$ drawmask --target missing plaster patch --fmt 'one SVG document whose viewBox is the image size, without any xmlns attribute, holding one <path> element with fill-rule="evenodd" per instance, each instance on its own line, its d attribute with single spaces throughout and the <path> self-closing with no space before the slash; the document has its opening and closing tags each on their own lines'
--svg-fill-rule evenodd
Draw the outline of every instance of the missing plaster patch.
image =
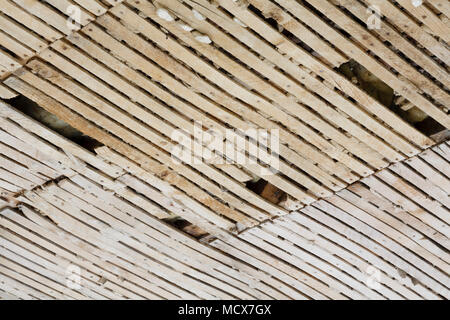
<svg viewBox="0 0 450 320">
<path fill-rule="evenodd" d="M 279 203 L 286 198 L 286 193 L 262 178 L 261 178 L 256 181 L 255 180 L 251 180 L 246 183 L 246 187 L 262 197 L 267 200 L 275 204 Z"/>
<path fill-rule="evenodd" d="M 22 95 L 18 95 L 18 96 L 5 101 L 11 106 L 35 120 L 51 130 L 54 131 L 75 143 L 88 150 L 93 151 L 97 148 L 103 146 L 100 142 L 90 137 L 85 135 L 81 132 L 56 116 L 43 108 L 33 101 Z"/>
</svg>

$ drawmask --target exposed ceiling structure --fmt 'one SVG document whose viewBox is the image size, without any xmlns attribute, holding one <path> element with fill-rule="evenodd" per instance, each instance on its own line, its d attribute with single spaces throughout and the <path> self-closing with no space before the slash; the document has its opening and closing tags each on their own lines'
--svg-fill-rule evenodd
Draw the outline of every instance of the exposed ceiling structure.
<svg viewBox="0 0 450 320">
<path fill-rule="evenodd" d="M 450 176 L 448 47 L 450 8 L 449 1 L 371 0 L 124 0 L 0 0 L 0 299 L 448 299 L 450 295 Z M 202 156 L 206 150 L 225 161 L 206 161 Z M 188 161 L 173 150 L 188 152 Z M 219 137 L 217 145 L 203 137 Z"/>
</svg>

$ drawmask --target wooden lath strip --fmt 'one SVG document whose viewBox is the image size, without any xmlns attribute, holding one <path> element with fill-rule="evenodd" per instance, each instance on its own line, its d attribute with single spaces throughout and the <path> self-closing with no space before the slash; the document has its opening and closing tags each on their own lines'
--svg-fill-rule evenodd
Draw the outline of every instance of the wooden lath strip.
<svg viewBox="0 0 450 320">
<path fill-rule="evenodd" d="M 124 129 L 114 125 L 117 129 L 113 130 L 119 130 L 119 136 L 124 137 L 139 147 L 140 150 L 152 150 L 148 154 L 152 156 L 156 156 L 155 158 L 160 160 L 161 162 L 171 166 L 179 172 L 182 171 L 189 173 L 188 177 L 192 177 L 192 175 L 201 182 L 200 185 L 203 183 L 207 183 L 208 188 L 207 189 L 211 191 L 217 190 L 217 194 L 222 194 L 222 191 L 217 187 L 213 187 L 214 185 L 182 164 L 178 165 L 173 162 L 170 156 L 164 155 L 157 149 L 156 149 L 141 138 L 137 138 L 134 134 L 132 134 Z M 270 210 L 274 210 L 271 208 L 276 208 L 276 207 L 252 195 L 253 199 L 257 201 L 256 203 L 263 203 L 263 208 L 270 208 Z M 161 165 L 155 164 L 159 168 L 159 175 L 166 170 Z M 207 165 L 199 165 L 203 172 L 207 172 Z M 108 144 L 104 144 L 109 145 L 115 149 L 117 149 L 117 143 Z M 77 112 L 83 111 L 80 108 L 81 104 L 77 102 Z M 60 92 L 54 86 L 49 92 Z M 79 89 L 72 92 L 82 93 L 84 89 L 78 88 Z M 102 133 L 103 136 L 107 136 L 110 141 L 113 137 L 108 136 L 104 133 Z M 38 79 L 30 74 L 28 74 L 28 77 L 31 77 L 36 80 Z M 98 124 L 102 118 L 96 116 Z M 86 106 L 84 106 L 84 110 L 91 112 Z M 106 127 L 110 130 L 112 130 L 111 124 Z M 97 133 L 95 137 L 102 141 Z M 110 121 L 105 118 L 104 121 L 111 123 Z M 38 83 L 44 84 L 42 80 Z M 82 130 L 86 130 L 86 128 L 80 128 Z M 62 93 L 65 98 L 67 95 Z M 250 191 L 244 191 L 248 194 Z M 265 216 L 260 214 L 259 217 Z M 59 80 L 63 80 L 60 76 Z M 226 181 L 221 182 L 226 184 Z M 277 211 L 282 209 L 277 208 Z M 68 100 L 71 101 L 76 102 L 73 100 Z M 252 200 L 251 198 L 246 200 Z M 212 172 L 217 172 L 216 170 Z M 127 156 L 129 156 L 126 152 Z M 69 84 L 73 85 L 72 83 Z M 181 169 L 186 168 L 183 170 Z M 126 134 L 126 136 L 123 135 Z"/>
<path fill-rule="evenodd" d="M 17 93 L 2 84 L 0 84 L 0 98 L 3 99 L 9 99 L 13 98 L 17 96 Z M 1 71 L 0 73 L 1 75 Z"/>
<path fill-rule="evenodd" d="M 0 209 L 2 209 L 8 206 L 8 202 L 4 200 L 0 199 Z M 2 195 L 6 194 L 6 190 L 5 190 L 1 188 L 0 189 L 0 195 L 4 196 Z"/>
<path fill-rule="evenodd" d="M 450 189 L 449 180 L 441 172 L 429 165 L 424 161 L 419 158 L 414 158 L 407 161 L 407 164 L 413 168 L 419 173 L 423 176 L 429 181 L 433 181 L 431 182 L 442 191 L 448 193 Z M 449 207 L 447 200 L 439 201 Z M 424 188 L 423 187 L 418 188 Z"/>
<path fill-rule="evenodd" d="M 429 286 L 441 294 L 447 295 L 446 294 L 447 289 L 440 284 L 406 261 L 397 256 L 391 251 L 382 246 L 367 236 L 367 232 L 366 229 L 370 226 L 365 226 L 353 219 L 346 213 L 333 206 L 324 204 L 326 203 L 315 203 L 320 208 L 326 210 L 325 213 L 315 208 L 309 207 L 306 209 L 302 210 L 302 212 L 321 221 L 322 223 L 333 226 L 333 229 L 343 232 L 351 239 L 356 242 L 363 242 L 365 247 L 377 254 L 404 271 L 423 282 L 425 286 Z M 338 221 L 342 221 L 358 230 L 362 230 L 360 232 L 350 229 L 345 225 Z M 416 289 L 410 279 L 410 287 Z M 360 227 L 355 227 L 357 225 Z M 362 229 L 357 228 L 362 227 Z"/>
<path fill-rule="evenodd" d="M 3 179 L 21 188 L 26 190 L 30 190 L 34 188 L 34 187 L 38 185 L 28 180 L 23 178 L 23 177 L 2 168 L 0 168 L 0 174 L 2 178 Z"/>
<path fill-rule="evenodd" d="M 31 182 L 37 185 L 41 185 L 49 178 L 41 175 L 33 170 L 39 167 L 39 168 L 48 169 L 33 159 L 24 156 L 18 152 L 1 144 L 0 149 L 2 156 L 0 156 L 0 166 L 15 174 L 19 176 L 24 177 Z M 19 161 L 32 163 L 30 168 L 30 164 L 27 168 L 16 163 Z M 15 163 L 9 159 L 14 159 Z M 5 154 L 8 158 L 4 158 Z"/>
<path fill-rule="evenodd" d="M 55 179 L 59 174 L 53 169 L 38 161 L 36 161 L 38 157 L 33 158 L 20 152 L 20 148 L 16 147 L 22 141 L 19 141 L 2 130 L 0 130 L 0 150 L 1 154 L 15 161 L 8 160 L 2 157 L 0 161 L 0 165 L 19 175 L 29 175 L 29 180 L 41 185 L 46 179 Z M 9 146 L 15 147 L 14 149 Z"/>
<path fill-rule="evenodd" d="M 21 67 L 21 65 L 19 61 L 8 53 L 2 52 L 0 50 L 0 59 L 1 63 L 0 67 L 3 69 L 4 69 L 9 72 L 12 72 L 16 70 Z"/>
<path fill-rule="evenodd" d="M 77 23 L 84 25 L 88 24 L 91 21 L 95 19 L 95 16 L 94 16 L 79 6 L 75 6 L 71 1 L 67 0 L 45 0 L 45 3 L 46 2 L 52 6 L 57 9 L 62 13 L 68 16 L 74 16 L 72 8 L 76 8 L 80 10 L 77 12 L 79 21 L 74 21 Z M 67 21 L 66 24 L 67 26 Z"/>
<path fill-rule="evenodd" d="M 436 171 L 430 168 L 418 159 L 409 159 L 406 163 L 413 168 L 416 172 L 409 168 L 403 164 L 397 164 L 390 167 L 392 171 L 393 171 L 425 193 L 436 200 L 444 206 L 450 209 L 450 203 L 448 199 L 448 194 L 450 190 L 449 181 Z M 448 214 L 444 214 L 445 210 L 443 211 L 438 209 L 441 205 L 436 206 L 437 203 L 432 201 L 423 201 L 429 203 L 427 207 L 448 224 L 450 221 Z M 420 199 L 423 197 L 411 197 L 415 199 Z M 421 175 L 426 177 L 422 179 Z"/>
<path fill-rule="evenodd" d="M 106 13 L 106 12 L 108 8 L 99 1 L 93 0 L 74 0 L 75 4 L 76 3 L 91 13 L 97 16 L 99 16 Z"/>
<path fill-rule="evenodd" d="M 4 180 L 0 178 L 0 188 L 4 189 L 9 192 L 15 194 L 13 193 L 18 193 L 22 191 L 23 189 L 20 187 L 16 185 L 9 181 Z"/>
<path fill-rule="evenodd" d="M 434 149 L 430 149 L 420 154 L 420 157 L 426 161 L 428 163 L 435 168 L 440 170 L 441 174 L 443 174 L 447 176 L 447 178 L 450 178 L 450 169 L 447 165 L 447 163 L 444 158 L 440 157 L 437 153 L 432 150 Z"/>
</svg>

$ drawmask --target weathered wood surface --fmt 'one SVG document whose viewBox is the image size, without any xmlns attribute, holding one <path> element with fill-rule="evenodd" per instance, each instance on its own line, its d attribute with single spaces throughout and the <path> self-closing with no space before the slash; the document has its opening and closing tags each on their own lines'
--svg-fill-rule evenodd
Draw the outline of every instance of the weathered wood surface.
<svg viewBox="0 0 450 320">
<path fill-rule="evenodd" d="M 3 153 L 23 163 L 21 167 L 5 166 L 4 171 L 17 172 L 16 180 L 5 180 L 11 184 L 41 178 L 46 181 L 31 190 L 23 189 L 18 194 L 5 189 L 10 197 L 3 197 L 0 225 L 1 266 L 0 271 L 2 289 L 8 298 L 31 299 L 213 299 L 312 299 L 447 299 L 449 295 L 449 243 L 450 144 L 444 142 L 402 162 L 394 164 L 324 199 L 271 221 L 263 222 L 256 226 L 248 225 L 244 232 L 235 235 L 226 220 L 162 178 L 144 169 L 107 147 L 100 147 L 95 155 L 2 103 L 0 111 Z M 171 216 L 180 216 L 199 226 L 213 237 L 212 242 L 198 241 L 160 220 Z M 81 287 L 67 287 L 68 275 L 75 270 L 81 271 Z M 379 286 L 371 288 L 367 283 L 372 274 L 371 267 L 378 271 Z M 7 201 L 12 196 L 17 202 Z"/>
</svg>

